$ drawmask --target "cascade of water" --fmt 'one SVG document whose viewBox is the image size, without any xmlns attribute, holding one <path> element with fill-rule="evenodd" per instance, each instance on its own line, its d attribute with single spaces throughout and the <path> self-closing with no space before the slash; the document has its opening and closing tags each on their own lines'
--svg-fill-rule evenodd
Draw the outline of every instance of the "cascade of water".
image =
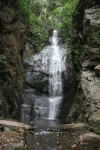
<svg viewBox="0 0 100 150">
<path fill-rule="evenodd" d="M 58 36 L 58 32 L 59 31 L 55 30 L 53 31 L 53 35 L 50 40 L 52 40 L 52 44 L 45 47 L 43 49 L 39 54 L 34 55 L 29 59 L 28 60 L 26 56 L 25 63 L 27 63 L 29 67 L 25 71 L 25 89 L 23 89 L 23 92 L 21 96 L 23 103 L 21 106 L 21 112 L 20 110 L 21 116 L 21 122 L 23 122 L 29 124 L 31 119 L 33 121 L 34 118 L 34 124 L 37 125 L 37 124 L 43 126 L 41 125 L 55 126 L 53 125 L 60 123 L 58 122 L 62 120 L 57 119 L 57 114 L 60 114 L 61 109 L 60 108 L 63 97 L 62 87 L 62 82 L 61 75 L 65 70 L 65 64 L 66 60 L 65 57 L 62 61 L 62 58 L 65 53 L 65 49 L 63 45 L 58 45 L 59 38 Z M 47 94 L 49 91 L 49 97 L 48 94 Z M 49 83 L 48 81 L 49 79 Z M 56 118 L 56 122 L 55 120 Z"/>
<path fill-rule="evenodd" d="M 56 119 L 57 113 L 59 109 L 60 101 L 61 103 L 62 87 L 61 72 L 61 57 L 59 52 L 58 39 L 57 35 L 58 31 L 56 30 L 53 31 L 52 44 L 53 50 L 53 54 L 50 61 L 50 66 L 49 71 L 50 75 L 49 82 L 49 119 Z"/>
</svg>

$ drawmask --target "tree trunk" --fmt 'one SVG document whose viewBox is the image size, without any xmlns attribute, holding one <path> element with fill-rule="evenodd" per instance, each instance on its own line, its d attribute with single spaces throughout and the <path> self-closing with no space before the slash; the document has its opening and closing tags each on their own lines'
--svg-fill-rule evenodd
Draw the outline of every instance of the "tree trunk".
<svg viewBox="0 0 100 150">
<path fill-rule="evenodd" d="M 46 8 L 45 17 L 45 21 L 46 23 L 46 19 L 47 11 L 47 0 L 46 2 Z"/>
</svg>

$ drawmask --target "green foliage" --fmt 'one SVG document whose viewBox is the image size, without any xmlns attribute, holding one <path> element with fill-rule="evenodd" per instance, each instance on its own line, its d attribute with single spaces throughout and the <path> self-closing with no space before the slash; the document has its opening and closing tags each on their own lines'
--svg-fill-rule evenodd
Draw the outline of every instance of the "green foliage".
<svg viewBox="0 0 100 150">
<path fill-rule="evenodd" d="M 99 51 L 100 49 L 100 31 L 96 32 L 95 32 L 90 35 L 87 39 L 87 43 L 81 47 L 80 44 L 74 44 L 73 46 L 72 42 L 75 37 L 75 35 L 74 33 L 73 35 L 74 31 L 71 35 L 72 38 L 68 41 L 69 45 L 69 46 L 71 50 L 74 54 L 74 63 L 77 63 L 75 64 L 79 63 L 78 58 L 80 55 L 86 55 L 87 54 L 88 56 L 89 51 L 90 53 L 91 48 L 98 48 Z"/>
<path fill-rule="evenodd" d="M 27 0 L 19 0 L 19 4 L 21 17 L 22 21 L 27 25 L 27 34 L 30 39 L 30 41 L 38 52 L 42 49 L 45 44 L 47 39 L 49 35 L 49 30 L 53 28 L 55 28 L 61 31 L 62 34 L 62 30 L 64 31 L 63 34 L 63 36 L 67 37 L 65 41 L 65 42 L 67 41 L 68 43 L 68 38 L 70 38 L 71 27 L 72 21 L 72 15 L 79 0 L 71 0 L 73 1 L 65 0 L 44 0 L 46 1 L 38 0 L 39 1 L 33 0 L 35 1 Z M 77 54 L 79 54 L 79 50 L 77 48 L 73 51 Z"/>
<path fill-rule="evenodd" d="M 19 0 L 19 5 L 21 17 L 21 19 L 26 26 L 27 28 L 27 35 L 29 40 L 30 38 L 29 42 L 34 46 L 36 51 L 39 52 L 43 47 L 46 43 L 47 39 L 49 35 L 49 32 L 51 28 L 51 23 L 52 23 L 50 19 L 49 18 L 49 13 L 50 15 L 49 10 L 47 13 L 46 10 L 46 4 L 45 0 L 44 2 L 39 1 L 23 0 Z"/>
<path fill-rule="evenodd" d="M 26 145 L 25 150 L 28 150 L 28 145 Z"/>
<path fill-rule="evenodd" d="M 48 30 L 49 29 L 42 28 L 42 30 L 39 28 L 36 29 L 34 28 L 28 31 L 28 37 L 30 37 L 30 42 L 33 46 L 34 44 L 34 46 L 38 53 L 40 50 L 42 50 L 43 46 L 44 46 L 49 35 Z"/>
<path fill-rule="evenodd" d="M 93 39 L 94 44 L 98 47 L 99 47 L 99 51 L 100 49 L 100 31 L 96 32 L 94 32 L 92 37 Z"/>
<path fill-rule="evenodd" d="M 69 37 L 70 35 L 72 20 L 72 14 L 74 11 L 77 4 L 78 0 L 74 0 L 70 1 L 66 0 L 61 0 L 63 1 L 59 1 L 60 3 L 58 7 L 53 11 L 53 13 L 56 17 L 56 25 L 57 29 L 62 30 L 62 29 L 66 31 L 63 33 L 65 36 L 65 37 Z"/>
<path fill-rule="evenodd" d="M 0 127 L 0 131 L 3 132 L 4 130 L 4 125 L 1 125 Z"/>
<path fill-rule="evenodd" d="M 95 47 L 93 48 L 97 47 L 99 51 L 100 49 L 100 31 L 98 31 L 93 33 L 88 37 L 88 41 L 87 42 L 90 47 Z"/>
<path fill-rule="evenodd" d="M 100 135 L 100 130 L 99 130 L 95 132 L 97 135 Z"/>
<path fill-rule="evenodd" d="M 29 23 L 29 17 L 31 13 L 29 5 L 28 5 L 26 0 L 19 0 L 19 4 L 20 12 L 21 16 L 20 16 L 22 21 L 26 24 L 27 23 Z"/>
<path fill-rule="evenodd" d="M 27 127 L 25 130 L 28 131 Z"/>
<path fill-rule="evenodd" d="M 90 48 L 88 44 L 85 44 L 83 47 L 82 55 L 83 54 L 87 54 L 89 52 Z"/>
<path fill-rule="evenodd" d="M 68 47 L 72 53 L 73 55 L 73 60 L 75 64 L 79 63 L 78 56 L 79 58 L 81 51 L 80 53 L 80 48 L 79 44 L 75 44 L 77 43 L 73 44 L 73 41 L 75 37 L 75 32 L 77 31 L 73 31 L 72 33 L 71 31 L 71 35 L 70 38 L 66 38 L 66 40 L 68 43 Z"/>
<path fill-rule="evenodd" d="M 74 58 L 74 63 L 78 63 L 78 57 L 80 54 L 80 48 L 78 44 L 77 44 L 73 46 L 72 43 L 73 40 L 76 34 L 74 30 L 72 33 L 71 29 L 72 23 L 72 15 L 74 11 L 79 0 L 70 0 L 72 1 L 66 0 L 60 0 L 56 1 L 57 0 L 51 2 L 50 0 L 49 6 L 50 4 L 49 9 L 50 7 L 52 11 L 51 14 L 51 19 L 53 20 L 53 24 L 54 28 L 58 29 L 60 32 L 61 36 L 64 36 L 65 38 L 65 42 L 64 40 L 65 46 L 68 45 L 68 47 L 66 51 L 68 51 L 68 48 L 73 52 L 75 57 Z M 69 52 L 68 52 L 64 55 L 68 56 L 69 54 Z M 54 2 L 54 8 L 52 5 Z"/>
<path fill-rule="evenodd" d="M 55 11 L 53 10 L 56 9 L 57 5 L 55 1 L 52 1 L 49 3 L 48 10 L 51 12 Z"/>
<path fill-rule="evenodd" d="M 39 4 L 39 1 L 35 1 L 37 2 L 33 2 L 31 5 L 31 7 L 32 13 L 33 13 L 37 16 L 39 16 L 43 6 L 40 2 Z"/>
<path fill-rule="evenodd" d="M 0 68 L 4 69 L 5 71 L 6 61 L 6 57 L 2 55 L 0 55 Z"/>
</svg>

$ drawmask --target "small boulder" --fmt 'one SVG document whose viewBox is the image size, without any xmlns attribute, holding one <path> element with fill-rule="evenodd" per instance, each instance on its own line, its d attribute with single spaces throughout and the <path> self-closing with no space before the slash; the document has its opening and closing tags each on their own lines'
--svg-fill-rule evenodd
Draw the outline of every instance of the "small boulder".
<svg viewBox="0 0 100 150">
<path fill-rule="evenodd" d="M 7 132 L 11 130 L 7 127 L 4 127 L 4 131 Z"/>
<path fill-rule="evenodd" d="M 100 65 L 97 65 L 95 68 L 95 74 L 98 76 L 100 76 Z"/>
<path fill-rule="evenodd" d="M 78 147 L 76 146 L 78 145 L 74 144 L 70 146 L 72 147 L 70 148 L 73 148 Z"/>
<path fill-rule="evenodd" d="M 24 129 L 20 128 L 19 127 L 19 132 L 24 132 Z"/>
<path fill-rule="evenodd" d="M 34 124 L 33 120 L 31 123 L 30 121 L 30 126 L 33 126 Z"/>
</svg>

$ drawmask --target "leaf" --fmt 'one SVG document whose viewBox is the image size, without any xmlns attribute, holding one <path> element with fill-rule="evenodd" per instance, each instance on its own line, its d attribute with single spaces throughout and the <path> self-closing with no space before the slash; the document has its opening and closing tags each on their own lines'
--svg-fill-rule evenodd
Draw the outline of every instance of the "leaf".
<svg viewBox="0 0 100 150">
<path fill-rule="evenodd" d="M 76 146 L 78 145 L 74 144 L 70 146 L 72 147 L 70 148 L 73 148 L 78 147 Z"/>
<path fill-rule="evenodd" d="M 26 128 L 25 130 L 27 131 L 29 129 Z"/>
<path fill-rule="evenodd" d="M 61 143 L 58 141 L 54 144 L 59 145 Z"/>
<path fill-rule="evenodd" d="M 39 142 L 35 143 L 38 145 L 39 145 Z"/>
<path fill-rule="evenodd" d="M 58 149 L 62 149 L 62 147 L 60 146 L 58 146 Z"/>
</svg>

